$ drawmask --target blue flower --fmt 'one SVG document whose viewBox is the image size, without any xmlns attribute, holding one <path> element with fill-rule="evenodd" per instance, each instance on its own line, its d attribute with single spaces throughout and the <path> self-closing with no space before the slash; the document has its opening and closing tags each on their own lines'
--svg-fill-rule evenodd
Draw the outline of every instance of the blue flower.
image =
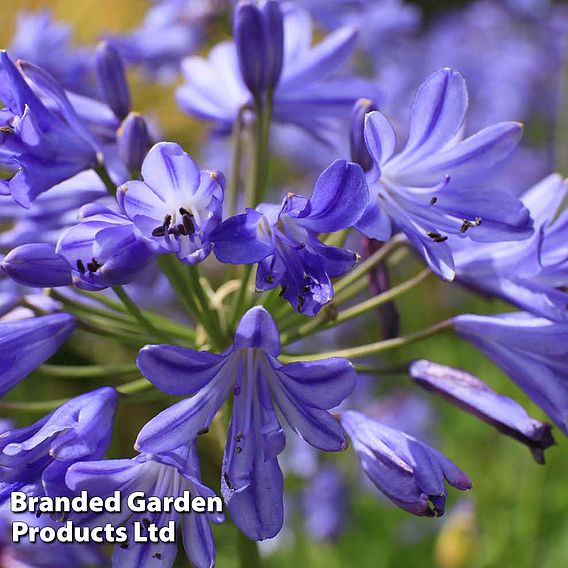
<svg viewBox="0 0 568 568">
<path fill-rule="evenodd" d="M 102 213 L 97 208 L 93 209 L 93 215 L 83 218 L 81 222 L 67 230 L 62 234 L 57 244 L 56 253 L 66 259 L 72 271 L 72 279 L 75 286 L 82 289 L 94 291 L 113 286 L 126 284 L 134 280 L 153 259 L 153 254 L 145 243 L 136 238 L 132 222 L 124 216 L 103 207 Z"/>
<path fill-rule="evenodd" d="M 364 96 L 374 97 L 378 90 L 370 81 L 351 76 L 331 77 L 344 64 L 355 49 L 356 33 L 352 28 L 343 28 L 329 35 L 317 45 L 312 47 L 312 23 L 308 13 L 294 6 L 284 8 L 284 49 L 282 71 L 277 85 L 274 91 L 273 118 L 275 122 L 290 123 L 317 135 L 324 135 L 330 119 L 347 117 L 352 106 L 357 99 Z M 177 91 L 177 102 L 183 110 L 202 119 L 214 121 L 220 130 L 229 131 L 242 108 L 251 106 L 252 96 L 242 77 L 236 47 L 232 41 L 216 45 L 211 51 L 208 59 L 196 56 L 187 58 L 181 63 L 185 82 Z"/>
<path fill-rule="evenodd" d="M 142 165 L 142 176 L 144 181 L 130 181 L 119 188 L 118 199 L 121 207 L 134 225 L 137 236 L 157 253 L 176 253 L 179 259 L 188 264 L 195 264 L 205 259 L 211 251 L 210 233 L 221 222 L 223 197 L 225 181 L 223 175 L 217 172 L 201 171 L 191 157 L 177 144 L 164 142 L 155 145 L 148 153 Z"/>
<path fill-rule="evenodd" d="M 505 372 L 553 421 L 564 433 L 568 436 L 568 322 L 557 323 L 525 313 L 520 312 L 492 316 L 470 315 L 460 315 L 453 319 L 455 330 L 463 338 L 472 343 Z"/>
<path fill-rule="evenodd" d="M 355 411 L 346 411 L 341 414 L 341 423 L 350 437 L 363 469 L 375 486 L 400 508 L 419 516 L 440 516 L 444 514 L 446 497 L 445 481 L 460 490 L 467 490 L 471 488 L 471 483 L 467 476 L 440 452 L 408 435 L 370 419 Z"/>
<path fill-rule="evenodd" d="M 478 187 L 472 179 L 509 155 L 520 139 L 522 128 L 520 124 L 512 122 L 493 125 L 462 141 L 462 130 L 468 99 L 464 80 L 460 74 L 444 68 L 430 76 L 417 92 L 412 108 L 409 135 L 405 146 L 399 153 L 395 153 L 397 142 L 393 128 L 385 116 L 376 111 L 367 115 L 365 126 L 365 139 L 375 167 L 367 174 L 370 194 L 369 206 L 357 226 L 366 236 L 383 241 L 388 240 L 394 231 L 402 231 L 435 273 L 448 280 L 454 278 L 454 265 L 451 250 L 447 242 L 448 236 L 468 238 L 477 241 L 523 240 L 532 234 L 532 225 L 528 211 L 516 197 L 497 190 Z"/>
<path fill-rule="evenodd" d="M 411 376 L 417 383 L 425 388 L 436 392 L 456 405 L 492 425 L 499 431 L 520 441 L 529 447 L 537 463 L 544 463 L 544 450 L 555 444 L 550 425 L 530 417 L 522 407 L 513 399 L 497 393 L 476 377 L 464 371 L 441 365 L 425 360 L 420 360 L 412 363 L 409 370 Z"/>
<path fill-rule="evenodd" d="M 103 387 L 69 400 L 52 412 L 31 426 L 7 431 L 0 436 L 0 503 L 8 499 L 12 491 L 23 491 L 30 495 L 44 495 L 53 496 L 70 494 L 65 484 L 65 474 L 70 465 L 78 461 L 101 459 L 108 448 L 112 431 L 112 426 L 119 395 L 113 387 Z"/>
<path fill-rule="evenodd" d="M 294 431 L 313 446 L 326 451 L 339 451 L 346 448 L 346 440 L 342 428 L 327 410 L 340 404 L 354 388 L 356 372 L 346 359 L 332 358 L 315 362 L 303 362 L 284 365 L 279 362 L 280 340 L 276 325 L 267 311 L 255 306 L 244 315 L 237 329 L 232 347 L 221 355 L 165 345 L 147 346 L 139 352 L 138 364 L 143 374 L 160 389 L 172 395 L 194 395 L 167 409 L 147 424 L 138 435 L 137 446 L 143 453 L 162 454 L 188 443 L 207 430 L 223 403 L 233 394 L 233 410 L 222 467 L 222 493 L 235 522 L 246 535 L 255 540 L 269 539 L 279 532 L 283 523 L 282 486 L 283 480 L 277 457 L 285 447 L 285 437 L 274 407 L 274 401 Z"/>
<path fill-rule="evenodd" d="M 17 202 L 24 207 L 29 207 L 36 197 L 44 191 L 84 170 L 96 167 L 100 146 L 79 117 L 61 86 L 46 71 L 27 63 L 26 68 L 32 75 L 34 83 L 58 111 L 49 109 L 32 90 L 21 71 L 14 65 L 5 51 L 0 51 L 0 100 L 7 106 L 0 114 L 0 147 L 7 155 L 3 159 L 10 170 L 17 171 L 11 179 L 2 183 Z"/>
<path fill-rule="evenodd" d="M 557 210 L 568 191 L 568 185 L 559 174 L 552 174 L 522 195 L 522 200 L 531 213 L 535 223 L 535 233 L 532 238 L 514 243 L 491 243 L 479 245 L 463 240 L 453 246 L 457 281 L 483 294 L 499 297 L 533 314 L 556 321 L 568 321 L 568 293 L 562 290 L 568 283 L 568 256 L 565 251 L 568 238 L 568 209 L 554 219 Z"/>
<path fill-rule="evenodd" d="M 121 459 L 76 463 L 69 468 L 66 475 L 66 482 L 74 492 L 86 491 L 91 495 L 106 497 L 120 490 L 123 500 L 120 513 L 90 515 L 89 524 L 103 526 L 109 522 L 114 526 L 126 526 L 130 542 L 115 546 L 112 565 L 125 566 L 150 567 L 154 566 L 171 567 L 177 554 L 177 543 L 137 543 L 132 540 L 134 523 L 153 524 L 159 527 L 167 526 L 169 520 L 182 524 L 183 544 L 189 559 L 196 568 L 209 568 L 215 565 L 215 544 L 209 522 L 218 524 L 224 521 L 223 513 L 196 513 L 180 514 L 175 511 L 159 513 L 131 513 L 126 504 L 127 497 L 137 491 L 158 498 L 183 496 L 184 491 L 189 491 L 192 499 L 199 496 L 206 498 L 215 497 L 214 491 L 202 484 L 196 448 L 194 443 L 162 456 L 141 454 L 132 459 Z"/>
<path fill-rule="evenodd" d="M 315 315 L 323 305 L 329 302 L 333 296 L 332 278 L 345 274 L 358 260 L 357 253 L 348 250 L 325 245 L 317 237 L 317 233 L 338 231 L 356 223 L 366 207 L 368 200 L 368 191 L 360 165 L 337 160 L 323 172 L 317 180 L 311 198 L 307 198 L 290 193 L 280 205 L 262 204 L 255 209 L 248 209 L 247 213 L 230 218 L 211 234 L 215 254 L 222 263 L 247 264 L 258 263 L 256 286 L 258 290 L 265 291 L 280 285 L 284 296 L 296 310 L 311 316 Z"/>
<path fill-rule="evenodd" d="M 3 396 L 34 370 L 56 353 L 59 348 L 75 329 L 75 318 L 68 314 L 61 313 L 26 319 L 20 321 L 0 322 L 0 352 L 2 356 L 0 360 L 0 396 Z"/>
<path fill-rule="evenodd" d="M 127 116 L 131 109 L 131 97 L 126 75 L 126 70 L 123 62 L 119 54 L 116 49 L 105 42 L 101 42 L 97 47 L 95 51 L 95 67 L 99 84 L 99 88 L 101 92 L 103 100 L 107 103 L 117 118 L 123 120 Z"/>
</svg>

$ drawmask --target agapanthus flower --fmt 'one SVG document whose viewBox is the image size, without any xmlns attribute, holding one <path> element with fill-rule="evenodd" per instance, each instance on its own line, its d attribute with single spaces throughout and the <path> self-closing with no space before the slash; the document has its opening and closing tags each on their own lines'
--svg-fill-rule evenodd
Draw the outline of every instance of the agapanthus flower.
<svg viewBox="0 0 568 568">
<path fill-rule="evenodd" d="M 197 451 L 194 443 L 167 454 L 159 455 L 138 454 L 134 459 L 118 459 L 77 463 L 68 468 L 65 481 L 74 492 L 86 491 L 91 495 L 106 497 L 120 490 L 122 497 L 121 513 L 91 514 L 87 522 L 100 527 L 109 522 L 114 526 L 126 526 L 129 537 L 129 542 L 115 546 L 112 561 L 115 566 L 129 565 L 144 568 L 158 565 L 167 568 L 173 565 L 178 549 L 177 543 L 138 543 L 133 541 L 133 523 L 154 524 L 158 527 L 166 526 L 171 520 L 181 525 L 184 548 L 189 559 L 196 568 L 209 568 L 214 566 L 216 553 L 210 522 L 218 524 L 224 521 L 223 512 L 192 513 L 160 512 L 131 513 L 126 504 L 127 497 L 137 491 L 158 498 L 183 496 L 184 491 L 189 491 L 192 499 L 196 497 L 211 498 L 216 494 L 201 481 Z"/>
<path fill-rule="evenodd" d="M 370 113 L 365 120 L 365 139 L 375 167 L 367 174 L 370 194 L 369 207 L 357 225 L 366 236 L 383 241 L 388 240 L 394 231 L 402 231 L 435 273 L 446 279 L 454 278 L 454 265 L 448 238 L 463 237 L 478 241 L 520 240 L 532 235 L 532 225 L 528 211 L 517 198 L 507 193 L 477 186 L 473 179 L 509 155 L 520 139 L 522 126 L 514 122 L 500 123 L 486 128 L 462 141 L 463 124 L 468 101 L 465 81 L 461 75 L 449 69 L 443 69 L 430 76 L 418 90 L 412 107 L 408 139 L 403 149 L 396 154 L 397 141 L 394 130 L 386 117 L 377 111 Z"/>
<path fill-rule="evenodd" d="M 78 461 L 97 460 L 102 458 L 109 445 L 114 417 L 119 395 L 113 387 L 103 387 L 68 400 L 55 410 L 31 426 L 10 430 L 0 435 L 0 503 L 5 502 L 13 491 L 22 491 L 34 496 L 53 496 L 70 494 L 65 485 L 65 474 L 70 465 Z"/>
<path fill-rule="evenodd" d="M 47 72 L 28 64 L 28 68 L 34 70 L 34 79 L 41 83 L 49 103 L 49 108 L 32 90 L 21 71 L 16 67 L 5 51 L 0 51 L 0 99 L 7 107 L 0 112 L 0 147 L 5 154 L 4 162 L 10 170 L 17 172 L 8 180 L 0 180 L 0 193 L 9 194 L 22 206 L 29 207 L 36 197 L 44 191 L 84 170 L 96 167 L 98 163 L 99 144 L 81 121 L 62 88 Z"/>
<path fill-rule="evenodd" d="M 94 95 L 94 86 L 90 73 L 92 69 L 90 49 L 74 44 L 71 26 L 54 19 L 50 11 L 46 9 L 32 12 L 25 11 L 18 14 L 15 31 L 8 51 L 15 57 L 29 61 L 42 67 L 55 78 L 67 89 L 80 94 L 90 96 Z"/>
<path fill-rule="evenodd" d="M 440 516 L 444 514 L 446 497 L 445 481 L 459 490 L 467 490 L 471 488 L 471 483 L 467 476 L 445 456 L 436 450 L 410 436 L 370 419 L 358 412 L 349 410 L 341 413 L 341 423 L 348 434 L 364 471 L 375 486 L 400 508 L 419 516 Z"/>
<path fill-rule="evenodd" d="M 121 120 L 125 119 L 131 109 L 131 96 L 126 76 L 126 72 L 124 64 L 119 54 L 114 47 L 105 42 L 101 42 L 96 48 L 94 61 L 99 85 L 99 89 L 103 99 L 108 105 L 118 119 Z"/>
<path fill-rule="evenodd" d="M 142 165 L 141 173 L 144 181 L 131 181 L 120 187 L 117 196 L 120 204 L 126 215 L 133 223 L 136 236 L 157 253 L 175 253 L 179 259 L 188 264 L 195 264 L 205 259 L 211 251 L 210 234 L 221 221 L 224 189 L 225 183 L 224 176 L 218 172 L 202 171 L 193 160 L 178 144 L 163 142 L 155 145 L 148 153 Z"/>
<path fill-rule="evenodd" d="M 3 396 L 34 370 L 42 364 L 55 353 L 75 329 L 75 319 L 71 314 L 60 313 L 24 319 L 19 321 L 0 322 L 0 351 L 2 355 L 0 359 L 0 396 Z"/>
<path fill-rule="evenodd" d="M 93 214 L 84 218 L 78 224 L 63 232 L 57 244 L 56 253 L 67 261 L 72 271 L 72 279 L 75 286 L 82 289 L 95 291 L 114 286 L 126 284 L 133 281 L 136 277 L 153 259 L 153 254 L 145 243 L 136 238 L 132 222 L 126 217 L 103 206 L 100 211 L 96 208 L 92 210 Z"/>
<path fill-rule="evenodd" d="M 494 243 L 482 244 L 460 241 L 454 248 L 457 281 L 483 294 L 502 298 L 524 310 L 555 321 L 568 321 L 568 293 L 562 290 L 568 283 L 568 254 L 565 249 L 568 238 L 568 209 L 555 218 L 557 209 L 568 192 L 568 185 L 559 174 L 552 174 L 526 192 L 521 198 L 535 222 L 535 233 L 532 238 L 514 243 Z"/>
<path fill-rule="evenodd" d="M 274 90 L 273 121 L 283 123 L 291 123 L 318 135 L 325 135 L 326 120 L 347 116 L 354 102 L 362 96 L 375 97 L 377 90 L 370 81 L 351 76 L 331 77 L 347 60 L 355 48 L 356 34 L 352 28 L 343 28 L 329 35 L 317 45 L 312 47 L 312 20 L 304 10 L 289 5 L 284 7 L 284 49 L 282 70 L 278 84 Z M 252 106 L 252 96 L 242 77 L 234 42 L 225 42 L 215 46 L 211 51 L 208 60 L 198 56 L 186 58 L 181 65 L 185 81 L 177 92 L 177 102 L 183 110 L 200 118 L 214 121 L 219 129 L 229 131 L 242 108 Z M 276 36 L 271 39 L 276 42 L 281 40 Z"/>
<path fill-rule="evenodd" d="M 493 426 L 499 431 L 520 441 L 529 447 L 537 463 L 544 463 L 544 450 L 555 444 L 550 425 L 529 416 L 522 406 L 512 399 L 496 392 L 478 378 L 462 370 L 438 364 L 425 360 L 417 360 L 410 365 L 409 373 L 415 382 L 427 389 L 436 392 L 454 404 Z"/>
<path fill-rule="evenodd" d="M 323 305 L 329 302 L 333 296 L 332 278 L 345 274 L 359 260 L 356 252 L 323 244 L 318 238 L 317 233 L 337 231 L 351 226 L 356 223 L 365 209 L 368 201 L 368 191 L 360 165 L 337 160 L 317 178 L 311 198 L 289 193 L 280 205 L 264 204 L 224 221 L 212 234 L 215 255 L 221 262 L 237 264 L 249 264 L 258 263 L 256 286 L 259 291 L 266 291 L 280 285 L 284 296 L 296 310 L 310 316 L 315 315 Z"/>
<path fill-rule="evenodd" d="M 472 343 L 506 373 L 553 421 L 568 436 L 568 322 L 557 323 L 522 312 L 491 316 L 473 315 L 460 315 L 453 319 L 455 331 L 463 338 Z"/>
<path fill-rule="evenodd" d="M 346 440 L 342 427 L 327 410 L 336 406 L 347 397 L 354 387 L 356 374 L 351 364 L 346 359 L 332 358 L 320 361 L 285 364 L 279 363 L 280 345 L 279 333 L 269 313 L 263 307 L 254 307 L 244 315 L 236 331 L 233 346 L 220 355 L 167 345 L 148 346 L 140 351 L 137 363 L 143 374 L 161 390 L 174 395 L 194 395 L 167 409 L 147 424 L 138 435 L 137 446 L 143 452 L 162 454 L 189 443 L 207 430 L 223 403 L 233 394 L 233 409 L 222 466 L 222 492 L 236 525 L 254 541 L 273 537 L 280 531 L 283 521 L 282 486 L 283 480 L 277 457 L 285 447 L 285 436 L 275 409 L 275 403 L 293 430 L 311 445 L 326 451 L 339 451 L 346 448 Z"/>
</svg>

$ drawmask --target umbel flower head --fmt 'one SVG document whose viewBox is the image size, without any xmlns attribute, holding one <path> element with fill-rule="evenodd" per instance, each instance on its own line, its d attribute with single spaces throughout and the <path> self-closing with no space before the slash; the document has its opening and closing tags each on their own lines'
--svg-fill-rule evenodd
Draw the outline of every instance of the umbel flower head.
<svg viewBox="0 0 568 568">
<path fill-rule="evenodd" d="M 170 394 L 180 396 L 193 395 L 164 411 L 145 426 L 138 436 L 137 447 L 142 452 L 161 455 L 192 442 L 197 436 L 206 432 L 224 402 L 233 393 L 233 409 L 222 466 L 222 493 L 236 524 L 251 539 L 260 540 L 273 537 L 280 531 L 283 521 L 282 486 L 283 480 L 277 457 L 285 447 L 285 436 L 275 409 L 274 402 L 294 431 L 310 444 L 322 450 L 337 451 L 346 449 L 346 438 L 340 425 L 328 411 L 342 402 L 354 388 L 356 374 L 351 364 L 345 359 L 331 358 L 320 361 L 283 364 L 278 361 L 280 350 L 279 332 L 269 313 L 263 307 L 254 307 L 244 315 L 236 331 L 233 346 L 220 355 L 167 345 L 150 345 L 141 350 L 138 357 L 138 365 L 143 374 L 157 387 Z"/>
<path fill-rule="evenodd" d="M 176 511 L 156 513 L 131 513 L 126 502 L 128 496 L 137 491 L 158 498 L 183 496 L 184 491 L 189 491 L 192 499 L 199 496 L 204 498 L 215 497 L 214 491 L 202 484 L 196 447 L 192 444 L 161 456 L 141 454 L 132 459 L 120 459 L 74 463 L 66 473 L 66 484 L 75 492 L 86 491 L 90 494 L 106 497 L 117 491 L 121 491 L 122 501 L 120 513 L 93 514 L 89 520 L 81 520 L 100 527 L 110 522 L 114 526 L 126 526 L 128 533 L 128 542 L 114 547 L 113 566 L 124 566 L 150 567 L 154 566 L 169 567 L 173 565 L 178 549 L 177 543 L 149 543 L 141 544 L 134 541 L 133 528 L 135 522 L 145 526 L 153 524 L 161 528 L 173 521 L 182 526 L 183 544 L 189 559 L 196 568 L 209 568 L 215 564 L 215 544 L 209 522 L 218 524 L 224 521 L 224 514 L 215 512 L 203 514 L 193 513 L 181 514 Z"/>
<path fill-rule="evenodd" d="M 341 413 L 341 423 L 350 437 L 363 469 L 371 481 L 394 503 L 408 512 L 421 516 L 440 516 L 444 514 L 446 497 L 445 481 L 460 490 L 471 490 L 471 482 L 465 474 L 441 453 L 408 435 L 370 419 L 358 412 L 349 410 Z"/>
<path fill-rule="evenodd" d="M 121 207 L 134 225 L 136 236 L 158 253 L 175 253 L 179 259 L 188 264 L 195 264 L 205 259 L 211 251 L 210 233 L 221 222 L 223 197 L 225 184 L 224 176 L 218 172 L 202 171 L 188 154 L 177 144 L 164 142 L 155 145 L 148 153 L 142 165 L 141 173 L 144 181 L 130 181 L 119 188 L 118 199 Z"/>
<path fill-rule="evenodd" d="M 449 69 L 443 69 L 430 76 L 418 90 L 412 106 L 408 139 L 403 149 L 397 153 L 397 142 L 394 130 L 387 118 L 378 111 L 370 112 L 365 119 L 365 140 L 374 165 L 367 175 L 370 194 L 369 206 L 356 226 L 367 236 L 382 241 L 388 240 L 395 231 L 403 232 L 435 273 L 448 280 L 454 278 L 454 264 L 450 247 L 446 241 L 450 238 L 460 237 L 480 241 L 524 240 L 533 233 L 529 212 L 517 198 L 503 191 L 481 187 L 471 178 L 477 177 L 508 156 L 518 143 L 523 129 L 519 123 L 505 122 L 490 126 L 463 141 L 463 125 L 468 103 L 465 81 L 460 74 Z"/>
<path fill-rule="evenodd" d="M 357 254 L 352 251 L 323 244 L 318 238 L 318 233 L 338 231 L 353 225 L 362 214 L 368 201 L 368 192 L 360 165 L 338 160 L 329 166 L 318 178 L 310 199 L 290 192 L 280 205 L 264 204 L 225 221 L 212 233 L 211 238 L 215 245 L 214 253 L 224 263 L 243 264 L 257 263 L 256 288 L 260 291 L 266 291 L 280 285 L 284 296 L 297 311 L 312 316 L 334 296 L 331 278 L 343 275 L 357 262 Z"/>
<path fill-rule="evenodd" d="M 65 474 L 70 465 L 75 462 L 102 458 L 109 445 L 114 417 L 119 395 L 113 387 L 103 387 L 71 399 L 33 425 L 26 427 L 7 431 L 0 436 L 0 504 L 8 499 L 12 491 L 24 491 L 29 495 L 38 496 L 44 495 L 53 496 L 70 494 L 65 484 Z"/>
</svg>

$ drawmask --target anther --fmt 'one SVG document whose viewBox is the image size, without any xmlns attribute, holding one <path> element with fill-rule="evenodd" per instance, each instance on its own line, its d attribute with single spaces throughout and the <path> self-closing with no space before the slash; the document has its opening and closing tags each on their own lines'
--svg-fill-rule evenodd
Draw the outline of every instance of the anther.
<svg viewBox="0 0 568 568">
<path fill-rule="evenodd" d="M 302 312 L 301 311 L 303 310 L 305 301 L 304 297 L 300 294 L 298 294 L 298 311 Z"/>
<path fill-rule="evenodd" d="M 226 472 L 223 474 L 224 480 L 227 486 L 231 491 L 234 490 L 234 486 L 231 482 L 229 478 L 227 473 Z"/>
<path fill-rule="evenodd" d="M 439 233 L 433 232 L 426 232 L 427 236 L 431 238 L 434 242 L 439 243 L 445 242 L 448 238 L 447 236 L 444 236 Z"/>
<path fill-rule="evenodd" d="M 164 225 L 161 225 L 153 229 L 152 233 L 151 233 L 153 237 L 164 237 L 165 235 L 166 229 Z"/>
<path fill-rule="evenodd" d="M 265 281 L 270 284 L 274 283 L 275 279 L 273 275 L 271 274 L 270 274 L 266 276 Z"/>
<path fill-rule="evenodd" d="M 80 258 L 76 263 L 78 271 L 82 274 L 86 274 L 86 270 L 83 262 Z"/>
<path fill-rule="evenodd" d="M 283 286 L 282 285 L 281 290 L 279 294 L 279 297 L 281 297 L 285 294 L 287 290 L 287 286 Z"/>
<path fill-rule="evenodd" d="M 198 431 L 197 434 L 198 436 L 201 435 L 207 434 L 209 432 L 209 428 L 207 427 L 205 427 Z"/>
<path fill-rule="evenodd" d="M 435 195 L 434 197 L 432 197 L 430 201 L 430 205 L 433 205 L 437 203 L 438 199 Z"/>
</svg>

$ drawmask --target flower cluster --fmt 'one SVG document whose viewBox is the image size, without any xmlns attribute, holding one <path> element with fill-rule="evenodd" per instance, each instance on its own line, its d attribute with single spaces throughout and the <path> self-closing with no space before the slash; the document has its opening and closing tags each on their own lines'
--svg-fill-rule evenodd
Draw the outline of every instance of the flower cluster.
<svg viewBox="0 0 568 568">
<path fill-rule="evenodd" d="M 50 412 L 30 426 L 8 426 L 0 437 L 0 506 L 17 490 L 35 496 L 107 495 L 140 491 L 159 497 L 221 495 L 249 555 L 258 553 L 248 542 L 275 538 L 285 525 L 286 440 L 357 460 L 369 481 L 396 506 L 419 517 L 444 515 L 449 486 L 465 492 L 473 483 L 459 467 L 418 434 L 372 410 L 376 389 L 369 388 L 363 402 L 353 393 L 363 374 L 379 375 L 385 352 L 452 329 L 502 369 L 564 434 L 568 435 L 568 209 L 561 209 L 568 187 L 560 174 L 550 173 L 528 190 L 517 175 L 515 193 L 501 179 L 522 135 L 522 124 L 509 120 L 469 130 L 467 77 L 446 66 L 424 76 L 411 104 L 406 141 L 401 145 L 400 106 L 394 110 L 385 86 L 363 75 L 350 56 L 372 52 L 379 45 L 393 50 L 401 35 L 416 33 L 419 12 L 397 0 L 378 8 L 359 2 L 208 2 L 166 0 L 155 5 L 137 30 L 108 38 L 92 49 L 74 46 L 69 31 L 44 13 L 22 16 L 11 49 L 0 53 L 0 395 L 8 395 L 2 409 Z M 528 415 L 522 405 L 467 371 L 409 356 L 404 367 L 413 381 L 529 447 L 538 464 L 554 441 L 551 424 Z M 395 300 L 431 275 L 524 310 L 496 315 L 458 315 L 403 336 Z M 182 111 L 210 124 L 209 142 L 194 159 L 181 143 L 165 140 L 151 119 L 134 110 L 126 66 L 142 66 L 147 80 L 182 76 L 174 98 Z M 134 513 L 124 510 L 120 516 L 86 515 L 76 522 L 101 525 L 110 520 L 131 532 L 136 523 L 162 527 L 173 521 L 181 533 L 187 558 L 198 568 L 214 566 L 217 552 L 211 525 L 226 521 L 223 514 Z M 346 504 L 343 481 L 330 457 L 312 483 L 307 530 L 321 539 L 337 535 L 343 526 L 331 503 Z M 179 549 L 175 544 L 130 543 L 114 546 L 114 566 L 172 567 Z M 139 428 L 131 460 L 109 453 L 116 410 L 121 404 Z M 57 400 L 32 400 L 25 386 L 72 378 L 89 382 L 76 396 Z M 210 29 L 232 13 L 233 40 L 212 46 L 207 57 L 193 54 Z M 369 343 L 347 322 L 370 313 L 385 339 Z M 425 265 L 421 273 L 392 285 L 409 250 Z M 316 170 L 283 161 L 296 151 L 325 164 Z M 93 550 L 67 551 L 74 566 L 91 561 Z M 315 26 L 309 11 L 330 32 L 314 45 Z M 28 552 L 2 546 L 1 555 L 26 557 Z M 133 431 L 130 423 L 119 436 L 122 441 Z M 323 505 L 314 495 L 332 495 Z M 47 54 L 43 41 L 55 47 Z"/>
</svg>

